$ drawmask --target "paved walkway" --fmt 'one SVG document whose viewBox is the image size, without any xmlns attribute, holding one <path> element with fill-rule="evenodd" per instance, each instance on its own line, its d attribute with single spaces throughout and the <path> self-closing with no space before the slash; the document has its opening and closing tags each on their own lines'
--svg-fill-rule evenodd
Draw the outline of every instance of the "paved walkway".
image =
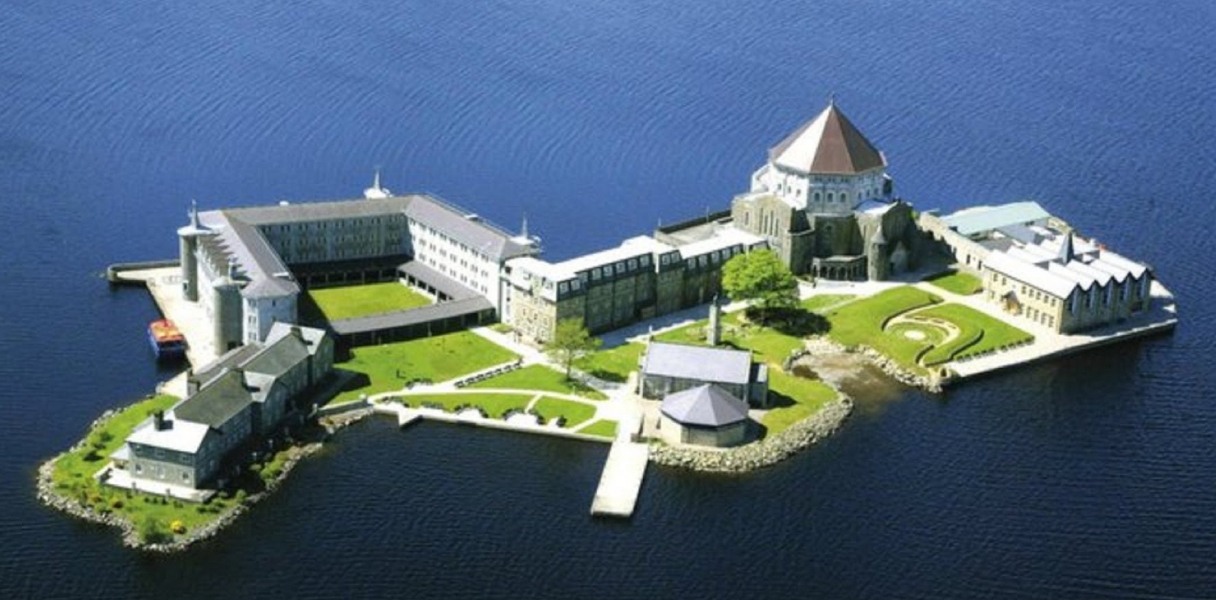
<svg viewBox="0 0 1216 600">
<path fill-rule="evenodd" d="M 125 271 L 121 275 L 123 279 L 131 281 L 144 281 L 154 301 L 164 316 L 174 322 L 187 340 L 187 358 L 192 365 L 199 367 L 213 361 L 220 353 L 214 345 L 214 328 L 202 304 L 186 301 L 182 289 L 181 270 L 177 267 L 159 268 Z"/>
</svg>

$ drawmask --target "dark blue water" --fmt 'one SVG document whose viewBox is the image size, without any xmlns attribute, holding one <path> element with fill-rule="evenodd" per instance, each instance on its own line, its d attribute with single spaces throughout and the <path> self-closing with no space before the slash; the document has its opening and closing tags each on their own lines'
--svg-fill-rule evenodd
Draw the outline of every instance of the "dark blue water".
<svg viewBox="0 0 1216 600">
<path fill-rule="evenodd" d="M 406 2 L 120 3 L 4 1 L 0 9 L 0 225 L 0 597 L 435 597 L 1216 597 L 1216 427 L 1211 223 L 1216 222 L 1216 52 L 1211 44 L 1216 8 L 1205 0 L 1079 2 L 1075 0 L 739 2 Z M 1117 250 L 1149 262 L 1178 296 L 1184 321 L 1174 336 L 1127 344 L 963 385 L 942 398 L 917 395 L 865 403 L 838 437 L 784 464 L 744 478 L 709 477 L 651 468 L 634 519 L 625 525 L 586 517 L 605 447 L 427 424 L 401 433 L 384 421 L 365 422 L 341 434 L 331 450 L 299 467 L 285 488 L 221 536 L 184 555 L 151 558 L 122 548 L 114 532 L 70 520 L 37 505 L 32 487 L 35 465 L 74 442 L 97 413 L 147 393 L 160 378 L 140 333 L 156 310 L 143 292 L 111 290 L 96 276 L 108 262 L 172 256 L 190 198 L 206 208 L 357 195 L 379 164 L 393 190 L 434 192 L 513 228 L 525 213 L 553 259 L 575 255 L 729 203 L 777 140 L 821 109 L 832 91 L 851 118 L 886 152 L 900 192 L 923 209 L 1033 198 Z"/>
</svg>

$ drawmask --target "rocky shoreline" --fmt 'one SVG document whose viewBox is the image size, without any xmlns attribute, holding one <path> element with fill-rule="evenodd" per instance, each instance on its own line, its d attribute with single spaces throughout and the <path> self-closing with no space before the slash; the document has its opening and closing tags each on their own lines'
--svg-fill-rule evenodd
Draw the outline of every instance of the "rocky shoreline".
<svg viewBox="0 0 1216 600">
<path fill-rule="evenodd" d="M 942 378 L 931 375 L 922 375 L 909 372 L 893 361 L 870 347 L 863 345 L 852 348 L 846 347 L 826 337 L 817 336 L 805 340 L 804 348 L 789 356 L 783 367 L 788 371 L 796 360 L 810 354 L 857 354 L 865 357 L 888 376 L 904 385 L 921 389 L 933 393 L 942 393 Z"/>
<path fill-rule="evenodd" d="M 842 394 L 838 399 L 826 405 L 813 415 L 791 426 L 784 431 L 771 437 L 739 447 L 722 450 L 707 450 L 654 444 L 650 445 L 650 460 L 658 465 L 686 468 L 698 471 L 724 473 L 742 473 L 773 465 L 814 444 L 834 433 L 850 415 L 854 404 L 852 399 Z"/>
<path fill-rule="evenodd" d="M 196 543 L 210 538 L 235 521 L 251 507 L 277 490 L 300 461 L 323 447 L 324 440 L 302 443 L 291 447 L 289 456 L 282 466 L 280 474 L 268 483 L 263 491 L 247 496 L 242 502 L 219 515 L 214 521 L 175 537 L 173 541 L 164 543 L 146 543 L 141 539 L 132 521 L 116 513 L 102 513 L 89 506 L 82 506 L 78 500 L 64 496 L 55 489 L 53 478 L 54 465 L 63 455 L 83 449 L 88 438 L 87 434 L 67 451 L 44 462 L 38 469 L 36 495 L 41 502 L 50 507 L 85 521 L 117 528 L 122 532 L 122 545 L 143 551 L 159 553 L 171 553 L 184 550 Z M 327 436 L 372 414 L 369 408 L 321 418 L 318 422 L 325 430 Z M 89 433 L 100 427 L 116 414 L 118 410 L 108 410 L 88 426 Z"/>
</svg>

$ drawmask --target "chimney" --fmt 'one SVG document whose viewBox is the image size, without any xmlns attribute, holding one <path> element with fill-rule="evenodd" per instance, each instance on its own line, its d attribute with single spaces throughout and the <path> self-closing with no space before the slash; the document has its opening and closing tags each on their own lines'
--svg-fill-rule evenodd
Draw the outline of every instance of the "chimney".
<svg viewBox="0 0 1216 600">
<path fill-rule="evenodd" d="M 168 423 L 165 418 L 163 410 L 158 410 L 153 413 L 154 426 L 155 430 L 160 431 L 168 429 Z"/>
<path fill-rule="evenodd" d="M 188 369 L 186 376 L 186 396 L 188 397 L 192 396 L 198 392 L 200 388 L 200 382 L 193 369 Z"/>
</svg>

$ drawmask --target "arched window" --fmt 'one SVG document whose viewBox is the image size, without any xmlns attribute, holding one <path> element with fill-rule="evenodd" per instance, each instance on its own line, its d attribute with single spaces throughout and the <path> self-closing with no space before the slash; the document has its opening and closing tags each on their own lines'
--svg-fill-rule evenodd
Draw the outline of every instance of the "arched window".
<svg viewBox="0 0 1216 600">
<path fill-rule="evenodd" d="M 814 202 L 818 203 L 819 201 L 820 203 L 821 197 L 820 192 L 815 192 L 813 198 Z"/>
<path fill-rule="evenodd" d="M 832 192 L 828 192 L 826 198 L 827 198 L 827 202 L 831 203 L 834 202 L 834 195 Z"/>
<path fill-rule="evenodd" d="M 847 202 L 847 198 L 848 196 L 847 192 L 841 192 L 840 197 L 840 202 L 845 203 L 843 202 Z"/>
</svg>

